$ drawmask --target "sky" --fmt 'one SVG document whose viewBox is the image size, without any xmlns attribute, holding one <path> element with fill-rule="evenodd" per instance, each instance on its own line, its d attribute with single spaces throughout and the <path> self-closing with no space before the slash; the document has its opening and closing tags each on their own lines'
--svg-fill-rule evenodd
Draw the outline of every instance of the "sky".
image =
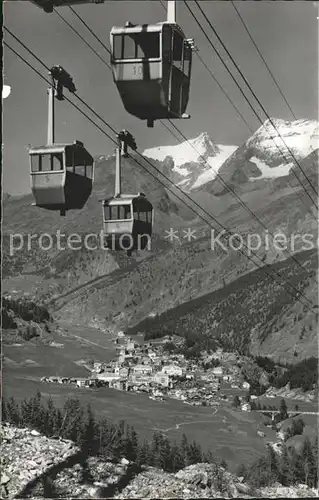
<svg viewBox="0 0 319 500">
<path fill-rule="evenodd" d="M 157 121 L 153 129 L 148 129 L 145 122 L 130 115 L 125 111 L 110 71 L 98 58 L 63 22 L 55 13 L 47 14 L 30 2 L 4 2 L 4 24 L 48 66 L 60 64 L 72 75 L 79 95 L 110 123 L 116 130 L 128 129 L 135 137 L 139 150 L 164 145 L 177 144 L 176 139 Z M 239 1 L 236 5 L 297 118 L 318 119 L 318 1 Z M 28 145 L 39 146 L 46 142 L 47 106 L 46 83 L 4 46 L 4 69 L 3 84 L 11 87 L 11 92 L 3 101 L 3 190 L 15 196 L 30 192 Z M 194 54 L 190 98 L 187 111 L 191 116 L 190 120 L 173 121 L 187 138 L 193 138 L 206 131 L 216 144 L 240 145 L 252 135 L 206 70 Z M 251 42 L 230 2 L 205 0 L 200 4 L 270 116 L 290 120 L 292 116 Z M 102 5 L 81 5 L 74 8 L 108 47 L 109 33 L 113 25 L 120 26 L 128 20 L 136 24 L 155 23 L 165 20 L 166 14 L 160 1 L 108 0 Z M 177 7 L 177 20 L 188 37 L 194 38 L 200 55 L 254 130 L 261 126 L 213 51 L 204 35 L 191 17 L 183 2 L 179 1 Z M 56 142 L 81 140 L 93 156 L 111 154 L 115 146 L 105 136 L 65 101 L 56 101 Z M 109 63 L 109 55 L 92 36 L 67 7 L 57 9 L 98 52 Z M 47 77 L 46 71 L 9 34 L 4 33 L 4 40 L 22 55 Z M 227 63 L 228 58 L 193 2 L 188 3 Z M 255 104 L 263 121 L 267 118 Z M 105 129 L 99 121 L 92 117 Z"/>
</svg>

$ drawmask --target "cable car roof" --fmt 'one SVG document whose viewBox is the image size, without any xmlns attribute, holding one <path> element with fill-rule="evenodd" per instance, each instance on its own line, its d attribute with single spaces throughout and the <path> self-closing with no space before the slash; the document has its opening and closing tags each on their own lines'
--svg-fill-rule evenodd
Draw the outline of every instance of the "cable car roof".
<svg viewBox="0 0 319 500">
<path fill-rule="evenodd" d="M 139 193 L 137 194 L 120 194 L 119 196 L 115 197 L 110 197 L 109 199 L 103 200 L 99 200 L 101 201 L 103 205 L 114 206 L 123 205 L 127 205 L 131 204 L 134 200 L 143 200 L 143 202 L 147 202 L 150 206 L 151 204 L 147 199 L 144 193 Z"/>
<path fill-rule="evenodd" d="M 70 145 L 71 144 L 55 144 L 51 145 L 46 145 L 37 147 L 33 147 L 29 149 L 29 154 L 38 154 L 53 153 L 64 152 L 66 147 Z"/>
<path fill-rule="evenodd" d="M 111 31 L 111 35 L 115 35 L 141 33 L 157 32 L 161 32 L 164 25 L 167 25 L 180 32 L 184 37 L 184 34 L 180 26 L 174 23 L 170 23 L 166 21 L 167 22 L 161 22 L 156 24 L 152 24 L 134 25 L 128 23 L 126 26 L 122 26 L 120 27 L 116 26 L 112 27 Z"/>
<path fill-rule="evenodd" d="M 45 145 L 37 147 L 31 147 L 29 150 L 29 154 L 31 155 L 51 153 L 58 153 L 65 152 L 66 148 L 75 148 L 80 149 L 93 159 L 93 158 L 90 154 L 85 148 L 83 143 L 79 141 L 75 141 L 72 143 L 57 143 L 50 145 Z"/>
</svg>

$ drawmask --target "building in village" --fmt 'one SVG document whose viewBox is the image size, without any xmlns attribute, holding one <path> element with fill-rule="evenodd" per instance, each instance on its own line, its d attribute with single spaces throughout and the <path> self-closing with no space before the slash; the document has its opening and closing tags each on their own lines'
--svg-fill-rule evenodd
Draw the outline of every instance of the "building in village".
<svg viewBox="0 0 319 500">
<path fill-rule="evenodd" d="M 150 365 L 141 364 L 137 364 L 130 367 L 130 373 L 136 375 L 140 375 L 151 374 L 153 371 L 153 367 Z"/>
<path fill-rule="evenodd" d="M 110 386 L 111 386 L 114 381 L 117 381 L 121 379 L 120 375 L 118 373 L 110 372 L 104 372 L 102 373 L 97 375 L 97 379 L 105 384 L 105 385 Z"/>
<path fill-rule="evenodd" d="M 76 381 L 77 388 L 78 387 L 93 387 L 97 385 L 97 379 L 78 378 L 77 378 Z"/>
<path fill-rule="evenodd" d="M 168 374 L 170 376 L 182 376 L 184 372 L 184 371 L 180 366 L 172 364 L 168 364 L 170 365 L 165 365 L 163 366 L 161 371 L 164 373 Z"/>
<path fill-rule="evenodd" d="M 169 375 L 165 373 L 161 372 L 158 372 L 153 375 L 152 380 L 155 384 L 159 385 L 166 388 L 170 387 L 170 385 L 172 385 L 169 378 Z"/>
<path fill-rule="evenodd" d="M 216 367 L 212 368 L 212 372 L 215 376 L 220 377 L 224 376 L 223 375 L 223 367 L 221 366 Z"/>
</svg>

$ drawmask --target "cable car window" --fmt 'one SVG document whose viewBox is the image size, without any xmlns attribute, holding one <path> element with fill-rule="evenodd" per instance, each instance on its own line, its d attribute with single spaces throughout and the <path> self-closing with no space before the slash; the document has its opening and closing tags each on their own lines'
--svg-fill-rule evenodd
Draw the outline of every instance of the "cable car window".
<svg viewBox="0 0 319 500">
<path fill-rule="evenodd" d="M 183 46 L 183 38 L 176 32 L 174 32 L 173 43 L 173 65 L 181 69 L 182 62 Z"/>
<path fill-rule="evenodd" d="M 105 206 L 104 209 L 105 218 L 108 220 L 113 220 L 117 217 L 115 217 L 115 213 L 113 209 L 115 208 L 116 210 L 116 207 L 110 206 Z"/>
<path fill-rule="evenodd" d="M 94 178 L 93 177 L 93 165 L 89 164 L 91 165 L 86 165 L 86 177 L 90 179 Z"/>
<path fill-rule="evenodd" d="M 135 59 L 136 57 L 136 46 L 134 38 L 136 38 L 132 35 L 125 35 L 124 38 L 124 59 Z"/>
<path fill-rule="evenodd" d="M 40 156 L 38 155 L 31 155 L 31 170 L 32 172 L 36 172 L 40 171 Z"/>
<path fill-rule="evenodd" d="M 162 47 L 163 57 L 166 61 L 170 61 L 171 59 L 172 36 L 172 31 L 170 27 L 166 26 L 163 27 L 162 38 Z"/>
<path fill-rule="evenodd" d="M 136 220 L 140 219 L 139 218 L 139 211 L 137 206 L 134 207 L 133 205 L 133 218 Z"/>
<path fill-rule="evenodd" d="M 191 51 L 190 47 L 186 46 L 184 46 L 184 62 L 183 71 L 185 75 L 189 77 L 190 75 L 191 56 Z"/>
<path fill-rule="evenodd" d="M 140 33 L 135 36 L 137 47 L 137 58 L 145 58 L 147 59 L 152 58 L 160 58 L 160 35 L 158 32 Z"/>
<path fill-rule="evenodd" d="M 56 154 L 52 154 L 52 170 L 54 171 L 58 171 L 63 170 L 63 160 L 62 153 L 58 153 Z"/>
<path fill-rule="evenodd" d="M 123 218 L 127 219 L 131 219 L 131 207 L 130 205 L 126 205 L 125 208 L 125 217 Z"/>
<path fill-rule="evenodd" d="M 74 150 L 71 148 L 66 148 L 66 170 L 74 173 Z"/>
<path fill-rule="evenodd" d="M 125 219 L 125 206 L 121 205 L 120 204 L 117 208 L 117 218 L 120 220 Z"/>
<path fill-rule="evenodd" d="M 83 165 L 75 165 L 75 170 L 74 170 L 76 174 L 81 176 L 85 176 L 85 166 Z"/>
<path fill-rule="evenodd" d="M 144 211 L 140 211 L 139 214 L 139 219 L 140 221 L 147 222 L 147 212 L 143 210 Z"/>
<path fill-rule="evenodd" d="M 113 35 L 113 54 L 115 59 L 122 59 L 122 53 L 123 37 L 124 39 L 123 35 Z"/>
<path fill-rule="evenodd" d="M 40 158 L 41 158 L 41 166 L 40 170 L 43 171 L 50 171 L 51 169 L 51 155 L 49 154 L 42 154 Z"/>
<path fill-rule="evenodd" d="M 152 211 L 148 210 L 146 213 L 146 222 L 151 223 L 152 221 Z"/>
</svg>

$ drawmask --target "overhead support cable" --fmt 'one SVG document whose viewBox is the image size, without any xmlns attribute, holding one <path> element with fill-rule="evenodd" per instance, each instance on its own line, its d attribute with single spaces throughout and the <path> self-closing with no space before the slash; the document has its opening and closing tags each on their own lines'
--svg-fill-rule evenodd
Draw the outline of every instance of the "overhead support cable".
<svg viewBox="0 0 319 500">
<path fill-rule="evenodd" d="M 174 191 L 168 186 L 163 183 L 160 179 L 151 172 L 141 163 L 135 158 L 129 155 L 133 160 L 151 175 L 175 196 L 183 202 L 191 210 L 213 229 L 216 229 L 193 208 L 193 207 L 186 203 L 184 199 L 177 195 L 176 190 L 180 192 L 212 220 L 217 223 L 219 227 L 223 229 L 230 236 L 234 235 L 224 226 L 211 214 L 210 214 L 186 193 L 172 183 L 171 179 L 164 174 L 140 153 L 136 153 L 141 157 L 144 162 L 148 163 L 151 167 L 171 184 L 173 185 Z M 294 289 L 296 293 L 293 297 L 300 301 L 301 295 L 313 308 L 314 306 L 310 300 L 306 297 L 293 285 L 275 280 L 279 285 L 284 287 L 289 286 Z M 68 102 L 69 102 L 94 124 L 97 128 L 113 142 L 117 145 L 117 140 L 112 138 L 110 135 L 105 132 L 87 115 L 70 100 L 66 98 Z M 106 125 L 115 133 L 115 129 L 110 125 L 81 98 L 77 94 L 73 94 L 84 104 Z M 261 258 L 245 245 L 250 254 L 245 254 L 240 248 L 239 251 L 241 253 L 261 269 L 265 266 L 260 266 L 254 262 L 250 255 L 252 253 L 259 261 L 263 263 L 262 257 Z M 9 45 L 5 43 L 8 47 L 43 79 L 48 82 L 50 82 L 45 78 L 29 63 L 13 49 Z M 47 69 L 49 68 L 24 44 L 18 40 L 21 45 L 27 50 Z M 281 277 L 280 273 L 272 269 L 272 272 L 278 276 Z M 303 271 L 305 269 L 296 261 Z M 266 274 L 273 278 L 265 269 Z"/>
<path fill-rule="evenodd" d="M 318 193 L 307 175 L 294 155 L 290 147 L 286 143 L 273 121 L 256 95 L 243 73 L 235 61 L 211 22 L 197 0 L 194 0 L 198 8 L 220 43 L 242 78 L 248 88 L 270 123 L 287 150 L 294 162 L 299 168 L 304 175 L 318 199 Z M 240 91 L 262 125 L 264 125 L 262 120 L 252 105 L 226 64 L 200 23 L 189 6 L 187 4 L 186 0 L 184 0 L 184 3 L 201 30 L 205 35 L 213 49 Z M 298 180 L 310 197 L 308 192 L 300 181 L 297 175 Z M 318 210 L 318 207 L 312 198 L 312 201 Z M 283 154 L 277 145 L 275 141 L 274 142 L 283 156 Z"/>
</svg>

